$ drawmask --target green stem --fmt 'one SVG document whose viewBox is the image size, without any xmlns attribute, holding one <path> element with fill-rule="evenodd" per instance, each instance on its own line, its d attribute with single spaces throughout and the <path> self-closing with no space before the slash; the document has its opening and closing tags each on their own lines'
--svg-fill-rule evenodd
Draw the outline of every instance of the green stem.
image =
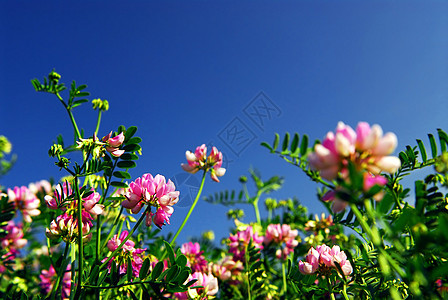
<svg viewBox="0 0 448 300">
<path fill-rule="evenodd" d="M 328 290 L 330 294 L 330 298 L 331 300 L 335 300 L 335 297 L 333 293 L 331 284 L 329 279 L 327 275 L 325 278 L 328 288 Z"/>
<path fill-rule="evenodd" d="M 75 294 L 75 298 L 80 295 L 82 285 L 83 265 L 83 234 L 82 209 L 83 205 L 80 193 L 79 192 L 78 179 L 75 175 L 74 182 L 74 188 L 76 193 L 77 203 L 77 211 L 78 233 L 78 284 L 77 289 Z"/>
<path fill-rule="evenodd" d="M 170 241 L 171 246 L 173 246 L 175 241 L 184 227 L 189 218 L 197 203 L 201 195 L 205 180 L 207 171 L 204 171 L 202 178 L 201 184 L 198 192 L 194 201 L 183 222 L 177 231 L 171 242 Z"/>
<path fill-rule="evenodd" d="M 349 300 L 349 299 L 346 289 L 346 285 L 345 282 L 343 286 L 342 295 L 343 295 L 345 300 Z"/>
<path fill-rule="evenodd" d="M 101 215 L 98 215 L 97 218 L 97 232 L 96 249 L 96 261 L 99 262 L 100 249 L 101 231 L 101 224 L 100 219 Z"/>
<path fill-rule="evenodd" d="M 282 262 L 282 268 L 283 284 L 283 291 L 282 295 L 286 295 L 287 291 L 286 273 L 286 269 L 285 262 Z"/>
<path fill-rule="evenodd" d="M 51 299 L 54 300 L 60 288 L 61 279 L 64 277 L 65 271 L 63 268 L 64 266 L 66 267 L 68 266 L 64 263 L 66 259 L 68 253 L 69 245 L 71 244 L 67 243 L 66 244 L 66 245 L 63 256 L 63 259 L 57 275 L 58 275 L 56 282 L 53 287 L 53 290 L 51 295 Z"/>
<path fill-rule="evenodd" d="M 59 93 L 54 94 L 56 95 L 63 105 L 67 111 L 69 115 L 70 119 L 72 123 L 72 125 L 75 131 L 76 136 L 75 137 L 75 141 L 80 138 L 81 138 L 81 135 L 75 120 L 73 115 L 71 111 L 68 106 L 67 106 L 62 98 L 59 94 Z"/>
<path fill-rule="evenodd" d="M 132 235 L 139 226 L 145 217 L 148 212 L 150 211 L 151 207 L 149 204 L 146 209 L 141 216 L 135 225 L 132 229 L 128 234 L 127 236 L 121 243 L 117 248 L 118 249 L 114 250 L 107 260 L 100 266 L 100 270 L 106 266 L 109 262 L 115 255 L 118 251 L 120 251 L 122 247 L 125 243 Z"/>
<path fill-rule="evenodd" d="M 261 195 L 260 191 L 258 191 L 252 204 L 253 204 L 254 209 L 257 221 L 258 224 L 261 225 L 261 221 L 259 209 L 258 205 L 259 199 Z"/>
<path fill-rule="evenodd" d="M 99 130 L 101 120 L 102 110 L 100 109 L 98 109 L 98 115 L 96 127 L 95 131 L 95 135 L 97 135 Z"/>
<path fill-rule="evenodd" d="M 365 220 L 362 214 L 354 203 L 350 203 L 350 207 L 356 216 L 362 228 L 367 234 L 370 239 L 374 245 L 379 251 L 387 260 L 389 264 L 401 277 L 405 277 L 406 274 L 404 272 L 399 266 L 395 260 L 388 254 L 382 246 L 382 241 L 376 228 L 374 231 L 372 230 Z M 366 203 L 366 209 L 372 209 L 370 203 Z M 371 215 L 374 213 L 370 210 L 367 214 Z M 364 201 L 367 202 L 368 200 Z"/>
</svg>

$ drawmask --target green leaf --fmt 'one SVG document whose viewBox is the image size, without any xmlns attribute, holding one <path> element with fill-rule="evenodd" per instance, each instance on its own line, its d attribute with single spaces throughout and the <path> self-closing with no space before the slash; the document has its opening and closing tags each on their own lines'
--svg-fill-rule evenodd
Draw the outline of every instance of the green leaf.
<svg viewBox="0 0 448 300">
<path fill-rule="evenodd" d="M 295 154 L 296 150 L 297 151 L 299 143 L 299 134 L 297 133 L 295 133 L 291 143 L 290 150 L 292 154 Z"/>
<path fill-rule="evenodd" d="M 128 143 L 126 142 L 136 133 L 137 129 L 137 127 L 136 126 L 133 126 L 129 127 L 127 130 L 126 129 L 124 134 L 125 138 L 124 143 Z"/>
<path fill-rule="evenodd" d="M 150 275 L 151 275 L 151 279 L 154 281 L 160 276 L 162 272 L 164 267 L 164 262 L 162 261 L 158 261 L 155 266 Z"/>
<path fill-rule="evenodd" d="M 170 266 L 171 265 L 175 264 L 175 257 L 173 249 L 170 244 L 171 243 L 169 243 L 165 241 L 164 242 L 168 256 L 170 262 Z"/>
<path fill-rule="evenodd" d="M 118 129 L 117 133 L 120 134 L 121 132 L 125 132 L 126 130 L 125 126 L 121 125 L 118 127 Z"/>
<path fill-rule="evenodd" d="M 90 95 L 90 93 L 88 92 L 77 92 L 75 95 L 75 97 L 85 97 Z"/>
<path fill-rule="evenodd" d="M 273 151 L 275 151 L 278 147 L 280 138 L 278 133 L 275 133 L 275 136 L 273 144 Z"/>
<path fill-rule="evenodd" d="M 420 151 L 420 153 L 422 157 L 422 161 L 425 162 L 427 161 L 427 156 L 425 148 L 422 141 L 419 139 L 416 140 Z"/>
<path fill-rule="evenodd" d="M 141 150 L 141 146 L 137 144 L 128 144 L 123 147 L 123 151 L 124 150 L 127 152 L 136 152 L 140 150 Z"/>
<path fill-rule="evenodd" d="M 138 144 L 142 142 L 142 139 L 139 137 L 133 137 L 131 138 L 124 143 L 128 144 Z"/>
<path fill-rule="evenodd" d="M 185 255 L 178 255 L 177 259 L 176 260 L 176 264 L 182 267 L 185 267 L 187 263 L 187 259 Z"/>
<path fill-rule="evenodd" d="M 139 278 L 142 280 L 144 280 L 148 274 L 148 271 L 150 266 L 150 262 L 149 258 L 146 258 L 143 263 L 141 268 L 139 272 Z"/>
<path fill-rule="evenodd" d="M 115 181 L 113 181 L 109 184 L 112 186 L 118 188 L 128 188 L 128 184 L 127 184 L 123 182 Z"/>
<path fill-rule="evenodd" d="M 441 129 L 437 129 L 442 152 L 446 152 L 447 147 L 448 143 L 448 135 Z"/>
<path fill-rule="evenodd" d="M 131 179 L 131 175 L 127 172 L 123 171 L 116 171 L 113 173 L 113 177 L 114 176 L 121 179 Z"/>
<path fill-rule="evenodd" d="M 262 142 L 261 145 L 262 146 L 266 147 L 268 149 L 272 152 L 273 150 L 271 146 L 266 142 Z"/>
<path fill-rule="evenodd" d="M 120 159 L 125 160 L 138 160 L 139 158 L 136 154 L 130 153 L 125 153 L 120 156 Z"/>
<path fill-rule="evenodd" d="M 133 275 L 132 277 L 133 273 L 132 264 L 130 257 L 127 257 L 127 274 L 126 272 L 127 277 L 127 281 L 130 282 L 131 282 Z"/>
<path fill-rule="evenodd" d="M 300 152 L 301 156 L 304 156 L 306 153 L 307 152 L 309 139 L 307 135 L 303 135 L 302 140 L 300 146 Z"/>
<path fill-rule="evenodd" d="M 437 148 L 434 136 L 432 134 L 428 134 L 428 135 L 430 142 L 431 149 L 432 153 L 432 158 L 436 158 L 437 156 Z"/>
<path fill-rule="evenodd" d="M 136 167 L 136 163 L 133 161 L 121 161 L 117 163 L 117 165 L 119 168 L 123 168 L 127 169 Z"/>
<path fill-rule="evenodd" d="M 180 272 L 181 268 L 177 265 L 173 265 L 168 271 L 166 275 L 165 280 L 168 282 L 172 282 L 177 276 Z"/>
<path fill-rule="evenodd" d="M 286 153 L 288 150 L 289 143 L 290 137 L 290 136 L 289 132 L 286 132 L 283 140 L 282 149 L 282 153 Z"/>
<path fill-rule="evenodd" d="M 83 90 L 88 87 L 86 86 L 88 85 L 83 84 L 77 87 L 78 92 L 79 91 Z"/>
<path fill-rule="evenodd" d="M 135 292 L 131 292 L 133 291 L 129 289 L 127 291 L 129 292 L 133 300 L 139 300 L 138 297 L 133 293 Z"/>
</svg>

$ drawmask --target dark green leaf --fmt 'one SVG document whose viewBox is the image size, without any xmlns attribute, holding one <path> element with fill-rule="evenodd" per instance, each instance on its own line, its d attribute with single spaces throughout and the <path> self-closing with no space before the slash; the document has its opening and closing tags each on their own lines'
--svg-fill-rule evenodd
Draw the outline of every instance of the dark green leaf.
<svg viewBox="0 0 448 300">
<path fill-rule="evenodd" d="M 299 134 L 297 133 L 295 133 L 293 139 L 291 143 L 290 150 L 292 154 L 295 154 L 296 150 L 297 151 L 299 143 Z"/>
<path fill-rule="evenodd" d="M 85 97 L 90 95 L 90 93 L 88 92 L 77 92 L 75 95 L 75 97 Z"/>
<path fill-rule="evenodd" d="M 290 136 L 289 132 L 286 132 L 283 140 L 282 148 L 282 152 L 287 152 L 288 150 L 289 143 L 290 137 Z"/>
<path fill-rule="evenodd" d="M 266 147 L 268 149 L 272 152 L 273 150 L 271 146 L 266 142 L 262 142 L 261 145 L 262 146 Z"/>
<path fill-rule="evenodd" d="M 273 144 L 273 150 L 274 152 L 277 148 L 279 143 L 280 138 L 278 133 L 275 133 L 275 136 Z"/>
<path fill-rule="evenodd" d="M 308 147 L 308 143 L 309 139 L 307 135 L 303 135 L 302 140 L 300 146 L 300 152 L 301 156 L 304 156 L 306 154 Z"/>
<path fill-rule="evenodd" d="M 150 261 L 149 258 L 146 258 L 143 263 L 141 268 L 139 272 L 139 278 L 142 280 L 144 280 L 148 274 L 149 269 L 150 265 Z"/>
<path fill-rule="evenodd" d="M 120 156 L 120 159 L 125 160 L 138 160 L 139 158 L 136 154 L 130 153 L 125 153 Z"/>
<path fill-rule="evenodd" d="M 428 135 L 430 142 L 431 149 L 432 153 L 432 158 L 436 158 L 437 156 L 437 148 L 434 136 L 432 134 L 428 134 Z"/>
<path fill-rule="evenodd" d="M 124 134 L 125 138 L 124 142 L 127 143 L 128 140 L 136 133 L 137 129 L 137 127 L 136 126 L 132 126 L 130 127 L 126 130 Z"/>
<path fill-rule="evenodd" d="M 136 163 L 133 161 L 121 161 L 117 163 L 117 167 L 127 169 L 136 167 Z"/>
<path fill-rule="evenodd" d="M 169 242 L 164 241 L 164 242 L 168 256 L 170 262 L 170 266 L 174 264 L 175 264 L 175 257 L 174 252 L 172 247 Z"/>
<path fill-rule="evenodd" d="M 127 277 L 127 281 L 130 282 L 131 282 L 133 275 L 132 277 L 133 273 L 133 269 L 132 264 L 130 257 L 127 257 L 127 274 L 126 272 Z"/>
<path fill-rule="evenodd" d="M 116 171 L 113 173 L 113 177 L 114 176 L 121 179 L 131 179 L 131 175 L 127 172 L 123 171 Z"/>
<path fill-rule="evenodd" d="M 142 142 L 142 139 L 139 137 L 133 137 L 131 138 L 124 143 L 128 144 L 138 144 Z"/>
<path fill-rule="evenodd" d="M 128 188 L 128 185 L 126 183 L 117 181 L 114 181 L 109 184 L 112 186 L 118 188 Z"/>
<path fill-rule="evenodd" d="M 427 156 L 425 148 L 422 141 L 419 139 L 416 140 L 420 151 L 420 153 L 422 157 L 422 161 L 425 162 L 427 161 Z"/>
<path fill-rule="evenodd" d="M 181 268 L 177 265 L 173 265 L 168 271 L 166 275 L 165 279 L 167 282 L 171 282 L 176 279 L 177 276 L 180 272 Z"/>
<path fill-rule="evenodd" d="M 164 267 L 164 263 L 163 261 L 159 261 L 155 266 L 150 275 L 151 275 L 151 279 L 155 281 L 160 275 L 162 272 Z"/>
<path fill-rule="evenodd" d="M 127 152 L 136 152 L 140 150 L 141 149 L 140 145 L 136 144 L 128 144 L 123 147 L 123 151 L 124 150 Z"/>
<path fill-rule="evenodd" d="M 447 148 L 448 142 L 448 135 L 441 129 L 437 129 L 440 143 L 442 153 L 443 152 L 445 152 Z"/>
<path fill-rule="evenodd" d="M 187 263 L 187 259 L 185 255 L 178 255 L 177 259 L 176 260 L 176 264 L 177 264 L 182 267 L 185 267 Z"/>
<path fill-rule="evenodd" d="M 129 289 L 127 291 L 129 292 L 133 300 L 139 300 L 138 297 L 133 293 L 135 292 L 131 292 L 133 291 Z"/>
</svg>

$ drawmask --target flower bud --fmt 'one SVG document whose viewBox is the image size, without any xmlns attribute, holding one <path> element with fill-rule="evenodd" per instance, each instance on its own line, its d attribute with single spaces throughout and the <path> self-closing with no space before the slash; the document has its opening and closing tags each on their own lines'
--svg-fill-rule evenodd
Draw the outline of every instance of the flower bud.
<svg viewBox="0 0 448 300">
<path fill-rule="evenodd" d="M 62 154 L 63 150 L 63 149 L 62 145 L 58 144 L 54 144 L 50 149 L 48 152 L 49 156 L 52 157 L 58 157 Z"/>
<path fill-rule="evenodd" d="M 54 84 L 57 84 L 61 77 L 62 76 L 54 71 L 52 71 L 48 76 L 49 80 Z"/>
</svg>

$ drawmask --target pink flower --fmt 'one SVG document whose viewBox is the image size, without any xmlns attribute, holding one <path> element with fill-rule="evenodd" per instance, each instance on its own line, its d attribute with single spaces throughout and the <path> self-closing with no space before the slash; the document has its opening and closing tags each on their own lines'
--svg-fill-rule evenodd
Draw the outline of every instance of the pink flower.
<svg viewBox="0 0 448 300">
<path fill-rule="evenodd" d="M 34 183 L 30 183 L 28 186 L 28 188 L 32 193 L 36 195 L 39 193 L 43 194 L 44 195 L 49 195 L 52 191 L 52 187 L 50 183 L 46 180 L 41 180 L 39 181 Z"/>
<path fill-rule="evenodd" d="M 54 195 L 52 198 L 50 195 L 46 195 L 44 198 L 48 207 L 52 209 L 58 209 L 59 207 L 63 207 L 68 204 L 63 201 L 74 193 L 69 182 L 65 182 L 61 184 L 58 184 L 54 190 Z"/>
<path fill-rule="evenodd" d="M 308 252 L 307 256 L 305 258 L 305 262 L 299 261 L 299 270 L 301 273 L 306 275 L 315 273 L 319 266 L 319 258 L 320 254 L 312 247 Z"/>
<path fill-rule="evenodd" d="M 181 248 L 181 252 L 187 257 L 187 266 L 192 268 L 193 272 L 204 272 L 207 270 L 207 266 L 208 262 L 207 261 L 203 255 L 203 251 L 200 251 L 200 247 L 199 243 L 195 243 L 189 242 L 188 243 L 184 243 Z"/>
<path fill-rule="evenodd" d="M 331 270 L 336 269 L 336 264 L 339 264 L 344 275 L 347 276 L 353 272 L 353 268 L 347 258 L 346 254 L 342 251 L 341 252 L 339 246 L 335 245 L 331 248 L 324 244 L 319 246 L 317 246 L 315 250 L 313 247 L 309 250 L 308 254 L 305 259 L 305 262 L 299 261 L 299 270 L 303 275 L 312 274 L 316 272 L 324 276 L 328 275 Z"/>
<path fill-rule="evenodd" d="M 40 215 L 40 211 L 38 208 L 40 205 L 40 200 L 25 186 L 20 187 L 16 187 L 12 190 L 8 189 L 9 202 L 14 202 L 15 208 L 21 211 L 24 221 L 28 223 L 32 222 L 31 216 L 35 216 Z"/>
<path fill-rule="evenodd" d="M 7 249 L 11 252 L 17 253 L 17 249 L 23 248 L 27 243 L 27 239 L 23 239 L 24 234 L 21 226 L 16 226 L 14 222 L 15 221 L 10 220 L 5 228 L 6 232 L 7 230 L 7 235 L 0 239 L 0 244 L 2 248 Z"/>
<path fill-rule="evenodd" d="M 348 174 L 347 167 L 348 161 L 354 163 L 356 167 L 370 172 L 376 175 L 382 172 L 392 173 L 397 171 L 401 164 L 398 157 L 388 156 L 395 150 L 397 143 L 397 139 L 394 133 L 388 133 L 383 136 L 382 128 L 378 125 L 373 125 L 371 128 L 366 122 L 359 122 L 355 133 L 351 127 L 339 122 L 335 133 L 329 132 L 323 142 L 315 146 L 314 151 L 308 156 L 310 167 L 314 170 L 318 170 L 322 178 L 329 180 L 334 180 L 340 173 L 344 180 Z"/>
<path fill-rule="evenodd" d="M 156 213 L 148 212 L 146 216 L 146 225 L 150 226 L 153 221 L 160 228 L 167 223 L 169 224 L 169 220 L 174 210 L 172 206 L 178 202 L 179 192 L 175 190 L 175 184 L 170 180 L 166 181 L 164 176 L 158 174 L 154 177 L 148 173 L 130 183 L 125 195 L 126 199 L 122 202 L 122 206 L 131 210 L 132 213 L 138 213 L 145 204 L 156 207 Z"/>
<path fill-rule="evenodd" d="M 189 288 L 187 292 L 181 293 L 175 293 L 176 299 L 210 299 L 214 298 L 213 296 L 217 294 L 219 289 L 218 284 L 218 279 L 211 274 L 208 274 L 200 272 L 195 272 L 190 275 L 185 284 L 192 280 L 197 279 L 197 281 Z M 196 286 L 203 286 L 203 288 L 190 288 Z"/>
<path fill-rule="evenodd" d="M 205 144 L 201 144 L 203 145 L 197 147 L 194 153 L 186 151 L 187 164 L 180 164 L 184 171 L 194 174 L 200 170 L 209 171 L 211 176 L 212 180 L 219 182 L 218 177 L 225 175 L 226 169 L 221 167 L 223 157 L 222 153 L 218 151 L 216 147 L 212 147 L 212 150 L 209 156 L 207 158 L 207 148 Z"/>
<path fill-rule="evenodd" d="M 118 135 L 112 138 L 111 139 L 112 132 L 112 130 L 109 134 L 102 138 L 102 141 L 106 143 L 106 150 L 114 156 L 116 157 L 120 157 L 125 151 L 126 150 L 120 150 L 119 148 L 123 143 L 125 138 L 122 132 Z"/>
<path fill-rule="evenodd" d="M 244 262 L 245 260 L 245 250 L 247 246 L 252 240 L 252 245 L 256 248 L 263 249 L 263 245 L 262 245 L 264 238 L 258 236 L 258 234 L 254 231 L 252 226 L 248 226 L 245 231 L 239 231 L 234 235 L 230 235 L 229 240 L 230 240 L 229 249 L 230 253 L 234 254 L 234 260 L 236 261 L 238 260 Z"/>
<path fill-rule="evenodd" d="M 46 229 L 46 236 L 51 239 L 56 239 L 61 238 L 67 242 L 76 242 L 79 236 L 78 235 L 79 229 L 77 216 L 74 216 L 66 212 L 58 217 L 50 223 L 50 227 Z M 83 241 L 88 241 L 91 239 L 91 235 L 90 230 L 93 225 L 91 221 L 92 218 L 88 212 L 82 210 L 82 229 Z"/>
<path fill-rule="evenodd" d="M 138 276 L 143 263 L 142 252 L 143 254 L 146 249 L 135 248 L 135 243 L 128 239 L 117 254 L 109 261 L 108 266 L 109 272 L 111 268 L 112 259 L 117 264 L 118 268 L 120 274 L 124 274 L 127 272 L 127 268 L 128 258 L 130 258 L 131 263 L 134 277 Z M 114 235 L 112 239 L 108 241 L 107 246 L 111 252 L 116 250 L 122 242 L 128 235 L 128 231 L 123 231 L 118 239 L 118 235 Z M 101 261 L 103 262 L 107 260 L 107 257 Z"/>
<path fill-rule="evenodd" d="M 48 270 L 43 270 L 39 276 L 41 281 L 39 285 L 44 293 L 48 295 L 48 293 L 52 290 L 53 286 L 56 282 L 57 276 L 56 272 L 52 264 Z M 71 279 L 71 267 L 72 266 L 68 265 L 66 270 L 62 279 L 62 284 L 61 299 L 70 299 Z"/>
<path fill-rule="evenodd" d="M 279 224 L 269 224 L 266 230 L 266 235 L 264 239 L 264 244 L 269 244 L 273 242 L 281 245 L 285 243 L 285 247 L 281 250 L 277 250 L 276 255 L 277 253 L 277 258 L 282 259 L 286 259 L 289 254 L 294 251 L 294 248 L 300 243 L 296 239 L 298 234 L 298 230 L 291 230 L 290 226 L 286 224 L 281 225 Z"/>
</svg>

